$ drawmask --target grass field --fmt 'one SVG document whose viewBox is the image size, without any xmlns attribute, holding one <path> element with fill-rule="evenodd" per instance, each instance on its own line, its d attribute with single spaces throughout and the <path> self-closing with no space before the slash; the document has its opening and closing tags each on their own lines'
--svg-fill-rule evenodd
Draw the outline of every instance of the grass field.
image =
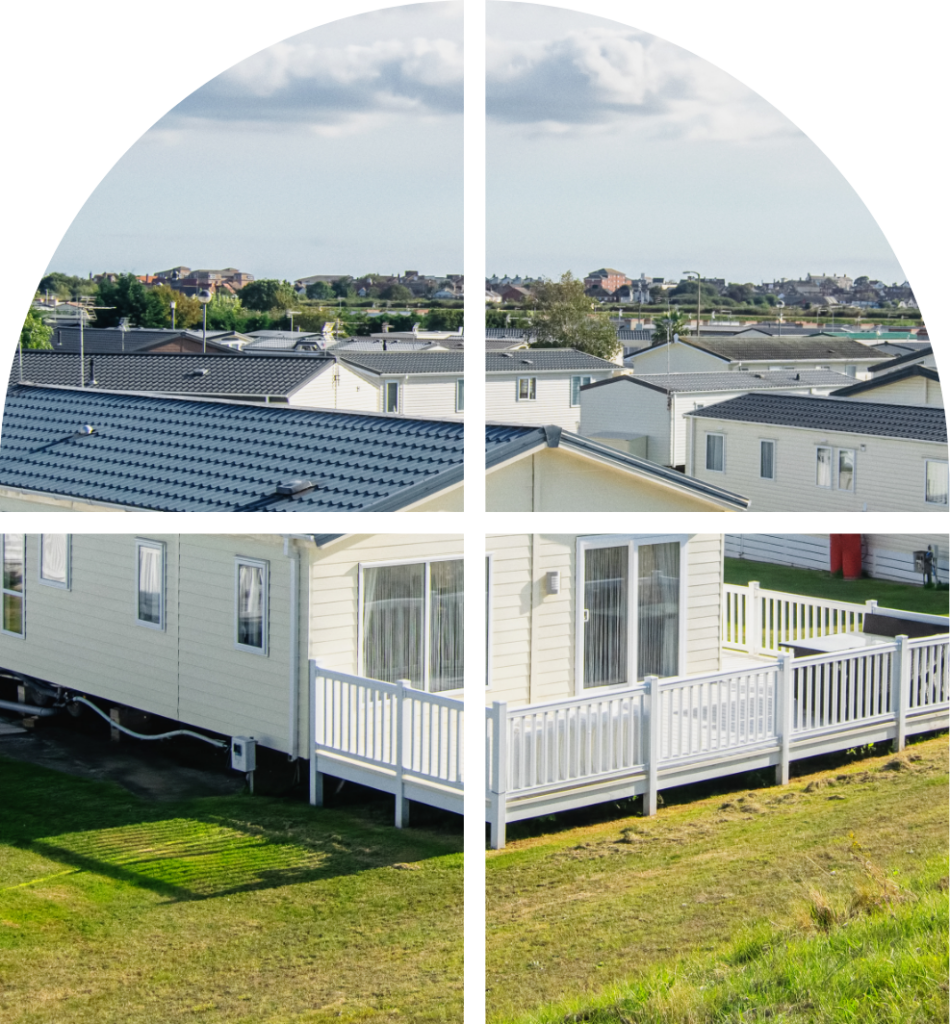
<svg viewBox="0 0 950 1024">
<path fill-rule="evenodd" d="M 113 784 L 86 781 L 0 757 L 0 1021 L 4 1024 L 164 1024 L 168 1021 L 293 1024 L 461 1021 L 462 996 L 462 862 L 460 834 L 424 828 L 393 829 L 389 801 L 349 810 L 314 810 L 300 802 L 247 796 L 206 798 L 181 804 L 146 803 Z"/>
<path fill-rule="evenodd" d="M 543 835 L 517 839 L 488 859 L 488 1020 L 529 1022 L 586 1021 L 625 1024 L 687 1024 L 765 1021 L 918 1022 L 947 1019 L 946 946 L 947 743 L 944 735 L 913 744 L 901 757 L 880 753 L 828 759 L 822 772 L 802 761 L 795 768 L 806 773 L 785 786 L 728 791 L 729 780 L 720 780 L 716 795 L 700 796 L 696 790 L 672 790 L 657 818 L 628 817 L 579 825 Z M 882 893 L 885 906 L 877 913 L 848 915 L 851 904 L 868 906 Z"/>
<path fill-rule="evenodd" d="M 726 557 L 724 580 L 726 584 L 745 585 L 752 580 L 757 580 L 763 588 L 810 596 L 863 604 L 867 599 L 877 599 L 880 606 L 932 614 L 948 615 L 948 590 L 930 589 L 882 580 L 862 579 L 850 581 L 834 578 L 830 572 L 795 568 Z"/>
</svg>

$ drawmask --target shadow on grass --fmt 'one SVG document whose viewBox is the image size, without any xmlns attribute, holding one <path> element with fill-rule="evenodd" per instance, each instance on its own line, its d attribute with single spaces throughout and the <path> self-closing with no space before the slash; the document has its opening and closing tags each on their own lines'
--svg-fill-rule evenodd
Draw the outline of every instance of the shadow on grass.
<svg viewBox="0 0 950 1024">
<path fill-rule="evenodd" d="M 0 785 L 5 795 L 0 811 L 0 843 L 26 849 L 75 869 L 147 889 L 175 902 L 207 899 L 316 881 L 461 852 L 460 837 L 397 829 L 381 823 L 375 803 L 359 811 L 319 810 L 285 800 L 244 796 L 209 797 L 184 803 L 157 805 L 144 802 L 114 784 L 79 779 L 37 766 L 0 758 Z"/>
</svg>

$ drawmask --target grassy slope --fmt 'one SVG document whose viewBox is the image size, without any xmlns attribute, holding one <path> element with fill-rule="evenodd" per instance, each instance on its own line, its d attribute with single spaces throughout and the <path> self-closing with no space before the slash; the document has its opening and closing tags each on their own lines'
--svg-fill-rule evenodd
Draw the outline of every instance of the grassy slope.
<svg viewBox="0 0 950 1024">
<path fill-rule="evenodd" d="M 318 811 L 286 801 L 245 797 L 210 798 L 177 805 L 144 803 L 118 786 L 84 781 L 0 757 L 0 1022 L 23 1024 L 102 1024 L 185 1020 L 203 1022 L 323 1022 L 458 1021 L 461 1016 L 462 952 L 462 862 L 460 838 L 417 829 L 398 831 L 369 812 Z"/>
<path fill-rule="evenodd" d="M 891 755 L 863 758 L 844 768 L 794 780 L 790 786 L 715 796 L 663 808 L 656 819 L 628 818 L 517 841 L 488 859 L 488 978 L 490 1019 L 554 1020 L 558 1013 L 541 1010 L 566 998 L 586 1003 L 626 980 L 669 968 L 680 956 L 716 954 L 742 928 L 770 923 L 779 930 L 794 924 L 813 889 L 820 889 L 832 903 L 845 899 L 864 878 L 867 860 L 899 882 L 944 861 L 947 843 L 947 741 L 942 737 L 915 744 L 908 751 L 921 759 L 907 762 L 902 770 L 887 769 Z"/>
<path fill-rule="evenodd" d="M 725 583 L 745 586 L 750 580 L 757 580 L 763 588 L 863 604 L 867 599 L 877 599 L 880 606 L 932 614 L 947 615 L 949 592 L 875 579 L 862 579 L 851 581 L 833 578 L 829 572 L 795 568 L 732 558 L 725 558 Z"/>
</svg>

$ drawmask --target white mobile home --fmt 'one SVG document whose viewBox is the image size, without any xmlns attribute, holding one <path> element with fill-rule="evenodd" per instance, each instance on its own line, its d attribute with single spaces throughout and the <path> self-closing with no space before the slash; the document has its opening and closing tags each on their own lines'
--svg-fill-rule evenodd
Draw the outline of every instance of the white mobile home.
<svg viewBox="0 0 950 1024">
<path fill-rule="evenodd" d="M 687 473 L 706 483 L 716 483 L 749 496 L 753 511 L 948 511 L 948 456 L 945 414 L 941 407 L 897 405 L 838 399 L 752 393 L 686 414 L 690 422 Z"/>
<path fill-rule="evenodd" d="M 835 398 L 846 398 L 857 401 L 884 402 L 905 405 L 918 405 L 944 407 L 940 380 L 936 369 L 915 364 L 886 374 L 877 374 L 865 381 L 847 386 L 832 393 Z"/>
<path fill-rule="evenodd" d="M 627 374 L 583 386 L 580 391 L 581 411 L 580 434 L 619 446 L 626 442 L 634 454 L 639 454 L 659 464 L 685 469 L 687 424 L 685 413 L 753 391 L 809 395 L 826 395 L 850 382 L 851 378 L 838 372 L 801 370 L 776 372 L 727 372 Z M 638 443 L 645 451 L 633 449 Z"/>
</svg>

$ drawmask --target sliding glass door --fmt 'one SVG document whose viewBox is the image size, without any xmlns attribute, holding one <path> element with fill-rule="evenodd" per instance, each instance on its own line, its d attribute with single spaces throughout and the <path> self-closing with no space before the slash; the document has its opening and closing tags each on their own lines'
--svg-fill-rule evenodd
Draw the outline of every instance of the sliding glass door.
<svg viewBox="0 0 950 1024">
<path fill-rule="evenodd" d="M 582 627 L 577 633 L 581 649 L 578 667 L 584 688 L 631 683 L 651 675 L 669 677 L 680 673 L 683 624 L 681 610 L 683 587 L 681 553 L 685 538 L 613 538 L 582 539 L 578 546 L 579 577 L 583 587 L 578 611 Z M 636 588 L 630 588 L 630 580 L 636 580 Z"/>
</svg>

